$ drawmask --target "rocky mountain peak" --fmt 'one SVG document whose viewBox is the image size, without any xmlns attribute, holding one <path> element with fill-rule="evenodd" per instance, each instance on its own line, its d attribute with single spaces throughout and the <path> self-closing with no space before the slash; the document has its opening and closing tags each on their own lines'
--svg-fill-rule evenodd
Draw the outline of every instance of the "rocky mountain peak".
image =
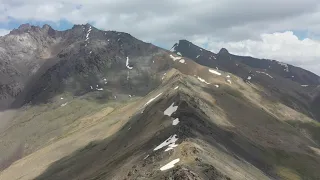
<svg viewBox="0 0 320 180">
<path fill-rule="evenodd" d="M 221 48 L 218 54 L 229 54 L 229 51 L 225 48 Z"/>
<path fill-rule="evenodd" d="M 87 23 L 83 26 L 90 27 L 94 27 L 94 26 L 88 23 Z"/>
<path fill-rule="evenodd" d="M 186 50 L 190 48 L 190 45 L 194 45 L 192 43 L 186 40 L 180 40 L 172 46 L 171 51 L 175 52 L 179 52 L 179 50 Z"/>
<path fill-rule="evenodd" d="M 73 25 L 72 29 L 77 29 L 80 28 L 78 29 L 84 28 L 89 29 L 90 27 L 96 29 L 94 26 L 88 23 L 84 24 L 77 24 Z"/>
<path fill-rule="evenodd" d="M 176 44 L 180 46 L 191 47 L 189 46 L 193 45 L 190 41 L 186 40 L 182 39 L 184 40 L 179 40 L 178 44 Z"/>
<path fill-rule="evenodd" d="M 180 40 L 179 39 L 179 44 L 187 44 L 191 43 L 187 40 L 184 39 Z"/>
<path fill-rule="evenodd" d="M 24 33 L 30 31 L 32 26 L 28 23 L 27 24 L 23 24 L 18 27 L 17 29 L 12 29 L 14 30 L 10 31 L 10 34 L 14 35 L 15 34 L 19 34 Z"/>
<path fill-rule="evenodd" d="M 44 24 L 41 30 L 44 34 L 47 34 L 52 37 L 56 34 L 56 30 L 53 29 L 50 25 L 46 24 Z"/>
<path fill-rule="evenodd" d="M 31 29 L 31 25 L 28 23 L 24 24 L 21 24 L 18 28 L 18 30 L 27 30 Z"/>
<path fill-rule="evenodd" d="M 84 28 L 84 25 L 78 24 L 74 24 L 76 25 L 73 25 L 72 29 L 79 29 Z"/>
<path fill-rule="evenodd" d="M 43 30 L 48 31 L 53 28 L 49 25 L 48 24 L 44 24 L 42 27 Z"/>
<path fill-rule="evenodd" d="M 27 24 L 23 24 L 18 27 L 17 29 L 13 29 L 10 33 L 12 35 L 14 35 L 26 33 L 34 33 L 36 35 L 39 33 L 46 33 L 44 34 L 48 33 L 51 34 L 55 31 L 50 25 L 46 24 L 41 27 L 32 25 L 31 26 L 28 22 Z"/>
</svg>

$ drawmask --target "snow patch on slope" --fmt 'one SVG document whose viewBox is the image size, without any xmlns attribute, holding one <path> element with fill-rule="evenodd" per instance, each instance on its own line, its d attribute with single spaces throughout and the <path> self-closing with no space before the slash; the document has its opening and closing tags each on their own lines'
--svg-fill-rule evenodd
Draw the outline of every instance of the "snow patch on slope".
<svg viewBox="0 0 320 180">
<path fill-rule="evenodd" d="M 172 125 L 176 126 L 174 125 L 176 125 L 180 122 L 179 119 L 180 118 L 177 118 L 173 120 Z"/>
<path fill-rule="evenodd" d="M 126 67 L 131 70 L 132 69 L 134 68 L 132 67 L 130 67 L 129 64 L 129 57 L 127 57 L 126 62 Z"/>
<path fill-rule="evenodd" d="M 166 74 L 165 72 L 162 78 L 162 80 L 165 78 Z"/>
<path fill-rule="evenodd" d="M 280 62 L 277 62 L 278 64 L 284 67 L 284 71 L 289 72 L 289 69 L 288 64 Z"/>
<path fill-rule="evenodd" d="M 61 107 L 63 107 L 67 105 L 69 103 L 67 102 L 61 105 Z"/>
<path fill-rule="evenodd" d="M 260 71 L 256 71 L 256 73 L 263 74 L 268 76 L 273 79 L 273 77 L 267 73 L 265 72 Z"/>
<path fill-rule="evenodd" d="M 174 167 L 174 165 L 180 161 L 179 157 L 178 159 L 176 159 L 170 162 L 164 166 L 159 169 L 162 171 L 164 171 L 170 169 Z"/>
<path fill-rule="evenodd" d="M 144 159 L 144 160 L 148 158 L 149 157 L 149 153 Z"/>
<path fill-rule="evenodd" d="M 88 43 L 89 40 L 89 36 L 92 29 L 91 28 L 93 27 L 90 26 L 86 35 L 85 43 L 86 41 L 87 43 L 85 44 L 85 48 L 89 42 Z"/>
<path fill-rule="evenodd" d="M 232 83 L 230 79 L 230 75 L 227 75 L 226 78 L 227 78 L 226 80 L 229 84 L 233 84 Z M 251 80 L 251 75 L 250 78 Z"/>
<path fill-rule="evenodd" d="M 174 150 L 172 149 L 178 146 L 179 145 L 172 143 L 174 144 L 169 144 L 167 149 L 165 149 L 165 152 L 172 150 Z"/>
<path fill-rule="evenodd" d="M 180 60 L 182 58 L 180 57 L 175 57 L 172 55 L 170 55 L 170 56 L 173 61 Z"/>
<path fill-rule="evenodd" d="M 156 99 L 157 98 L 163 94 L 161 93 L 159 94 L 153 98 L 152 98 L 143 106 L 146 106 Z"/>
<path fill-rule="evenodd" d="M 175 111 L 176 113 L 176 111 L 178 108 L 178 106 L 174 106 L 174 103 L 173 103 L 164 111 L 164 115 L 171 116 Z"/>
<path fill-rule="evenodd" d="M 174 103 L 173 103 L 164 111 L 164 115 L 170 116 L 170 118 L 172 114 L 177 111 L 178 107 L 179 106 L 174 106 Z M 178 124 L 180 122 L 179 119 L 180 118 L 175 118 L 177 119 L 173 119 L 172 125 L 174 125 L 174 126 Z M 176 89 L 179 87 L 177 86 L 175 89 Z"/>
<path fill-rule="evenodd" d="M 210 83 L 207 82 L 203 79 L 198 76 L 197 79 L 200 81 L 205 83 L 209 85 Z"/>
<path fill-rule="evenodd" d="M 184 58 L 183 60 L 182 57 L 175 57 L 172 55 L 170 55 L 170 58 L 174 61 L 179 60 L 180 63 L 184 64 L 185 62 Z"/>
<path fill-rule="evenodd" d="M 175 134 L 171 136 L 170 137 L 155 148 L 154 151 L 156 151 L 170 145 L 172 146 L 170 147 L 175 146 L 176 146 L 175 143 L 178 139 L 176 134 Z"/>
<path fill-rule="evenodd" d="M 214 56 L 210 56 L 209 59 L 213 59 L 212 58 L 216 59 L 216 57 Z"/>
<path fill-rule="evenodd" d="M 209 69 L 209 72 L 220 76 L 221 74 L 221 73 L 215 70 L 211 69 Z"/>
</svg>

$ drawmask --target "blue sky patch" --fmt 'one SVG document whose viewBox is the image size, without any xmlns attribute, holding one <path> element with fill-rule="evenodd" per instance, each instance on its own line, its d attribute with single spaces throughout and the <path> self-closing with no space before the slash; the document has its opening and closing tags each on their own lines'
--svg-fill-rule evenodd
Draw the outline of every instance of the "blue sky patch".
<svg viewBox="0 0 320 180">
<path fill-rule="evenodd" d="M 9 17 L 9 22 L 4 23 L 0 23 L 0 29 L 6 29 L 11 30 L 17 28 L 22 24 L 24 24 L 29 23 L 29 24 L 42 27 L 45 24 L 49 24 L 53 29 L 58 30 L 66 30 L 72 28 L 73 24 L 68 21 L 64 20 L 60 20 L 59 22 L 45 21 L 37 21 L 33 20 L 27 21 L 21 21 L 13 19 Z"/>
<path fill-rule="evenodd" d="M 292 30 L 293 34 L 297 36 L 299 40 L 304 40 L 302 39 L 308 38 L 308 34 L 309 34 L 307 30 Z"/>
</svg>

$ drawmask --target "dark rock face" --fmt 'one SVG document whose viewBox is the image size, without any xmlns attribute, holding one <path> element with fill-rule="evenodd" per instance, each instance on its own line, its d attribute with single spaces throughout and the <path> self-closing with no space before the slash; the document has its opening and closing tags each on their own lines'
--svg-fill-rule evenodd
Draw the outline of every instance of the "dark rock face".
<svg viewBox="0 0 320 180">
<path fill-rule="evenodd" d="M 0 73 L 2 78 L 0 80 L 0 109 L 8 108 L 12 102 L 15 108 L 27 103 L 45 102 L 51 97 L 68 89 L 75 94 L 82 94 L 91 90 L 91 86 L 100 85 L 98 89 L 108 81 L 108 87 L 124 86 L 123 90 L 132 92 L 138 94 L 147 92 L 156 84 L 155 77 L 150 75 L 150 67 L 151 60 L 155 55 L 165 51 L 150 44 L 141 41 L 126 33 L 111 31 L 102 31 L 95 28 L 89 24 L 83 25 L 75 25 L 72 29 L 64 31 L 57 31 L 52 29 L 49 25 L 44 25 L 42 28 L 25 24 L 14 30 L 8 35 L 0 38 Z M 129 69 L 126 64 L 127 58 L 129 58 L 128 63 Z M 130 78 L 135 80 L 129 82 Z"/>
<path fill-rule="evenodd" d="M 219 51 L 220 56 L 221 55 L 224 54 L 229 55 L 229 53 L 227 49 L 223 48 Z"/>
<path fill-rule="evenodd" d="M 181 56 L 187 57 L 194 60 L 195 61 L 199 64 L 208 66 L 212 67 L 215 65 L 209 62 L 213 61 L 216 57 L 216 54 L 201 48 L 197 46 L 186 40 L 180 40 L 179 43 L 176 43 L 172 50 L 177 53 L 179 52 L 183 55 Z"/>
<path fill-rule="evenodd" d="M 186 40 L 180 40 L 174 48 L 174 52 L 180 52 L 183 56 L 188 57 L 194 60 L 200 64 L 206 66 L 215 68 L 217 66 L 223 70 L 227 71 L 237 64 L 241 66 L 246 66 L 249 68 L 255 68 L 266 71 L 291 80 L 295 82 L 299 83 L 303 85 L 320 85 L 320 77 L 313 73 L 298 67 L 276 61 L 275 60 L 259 59 L 251 57 L 234 55 L 229 53 L 227 49 L 223 48 L 220 50 L 218 54 L 205 50 L 197 46 Z M 223 64 L 223 61 L 228 62 Z M 229 71 L 232 73 L 234 71 Z"/>
<path fill-rule="evenodd" d="M 20 93 L 23 89 L 27 80 L 37 72 L 40 66 L 49 58 L 55 55 L 54 46 L 59 44 L 60 40 L 48 36 L 48 32 L 50 31 L 50 28 L 41 28 L 25 24 L 16 29 L 10 32 L 10 34 L 0 38 L 0 72 L 1 76 L 0 83 L 0 109 L 6 108 L 14 99 L 16 95 Z"/>
<path fill-rule="evenodd" d="M 221 49 L 218 54 L 205 50 L 185 40 L 180 40 L 174 47 L 174 52 L 182 54 L 182 56 L 187 57 L 202 65 L 213 68 L 218 69 L 232 73 L 240 77 L 246 82 L 248 79 L 248 74 L 252 73 L 252 77 L 250 77 L 250 82 L 257 83 L 262 86 L 268 91 L 270 92 L 270 97 L 278 101 L 279 99 L 288 106 L 312 117 L 320 120 L 318 116 L 314 114 L 313 100 L 314 98 L 309 93 L 315 91 L 319 92 L 319 89 L 315 89 L 320 83 L 320 77 L 313 73 L 298 67 L 283 63 L 274 60 L 260 59 L 244 56 L 239 56 L 231 54 L 224 48 Z"/>
</svg>

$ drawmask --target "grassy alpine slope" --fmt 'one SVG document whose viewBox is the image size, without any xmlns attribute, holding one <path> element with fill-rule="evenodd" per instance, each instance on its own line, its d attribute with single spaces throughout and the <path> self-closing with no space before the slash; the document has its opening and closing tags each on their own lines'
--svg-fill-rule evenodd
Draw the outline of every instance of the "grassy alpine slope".
<svg viewBox="0 0 320 180">
<path fill-rule="evenodd" d="M 275 178 L 290 179 L 319 179 L 319 174 L 316 168 L 320 161 L 319 156 L 315 151 L 320 147 L 315 136 L 306 136 L 289 123 L 287 119 L 273 115 L 281 112 L 269 112 L 273 104 L 252 89 L 257 87 L 243 83 L 241 79 L 231 75 L 230 77 L 232 84 L 226 81 L 228 73 L 221 72 L 220 76 L 211 75 L 207 68 L 197 65 L 187 60 L 185 64 L 175 62 L 172 66 L 178 69 L 182 68 L 186 71 L 186 67 L 195 67 L 190 75 L 182 74 L 176 70 L 167 72 L 162 85 L 142 99 L 129 103 L 121 109 L 113 112 L 95 125 L 83 130 L 77 131 L 38 151 L 17 162 L 1 173 L 0 178 L 45 179 L 162 179 L 170 178 L 183 179 L 271 179 Z M 172 150 L 164 151 L 166 147 L 162 149 L 154 151 L 157 146 L 176 133 L 178 140 Z M 163 171 L 159 169 L 169 162 L 179 159 L 175 167 L 169 170 Z M 163 114 L 173 102 L 178 108 L 170 117 Z M 180 122 L 173 127 L 172 123 L 174 118 L 179 118 Z M 145 105 L 151 98 L 156 98 L 146 106 Z M 249 90 L 256 94 L 248 95 Z M 264 101 L 269 103 L 262 104 L 258 101 Z M 60 154 L 54 153 L 57 151 L 65 153 Z M 28 163 L 28 168 L 22 165 Z M 218 89 L 215 85 L 219 85 Z"/>
</svg>

